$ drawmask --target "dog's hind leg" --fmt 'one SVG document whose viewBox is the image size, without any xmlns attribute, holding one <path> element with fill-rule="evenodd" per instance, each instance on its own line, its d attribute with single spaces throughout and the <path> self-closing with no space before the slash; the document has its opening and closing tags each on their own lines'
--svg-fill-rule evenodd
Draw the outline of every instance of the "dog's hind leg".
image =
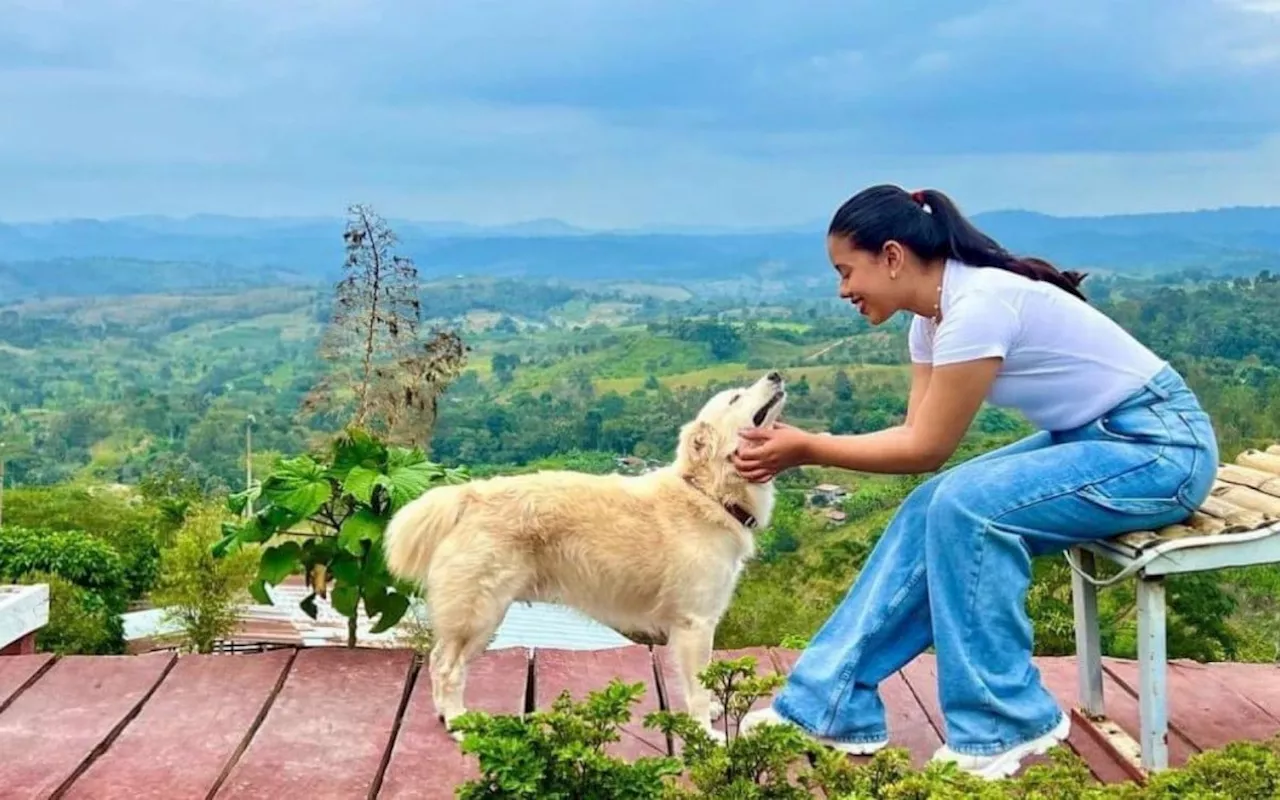
<svg viewBox="0 0 1280 800">
<path fill-rule="evenodd" d="M 715 628 L 713 621 L 696 618 L 687 618 L 678 622 L 672 629 L 670 635 L 670 644 L 674 652 L 685 695 L 688 713 L 716 738 L 723 739 L 723 733 L 712 728 L 713 704 L 719 706 L 708 689 L 704 687 L 697 675 L 710 664 Z"/>
<path fill-rule="evenodd" d="M 452 595 L 438 589 L 432 592 L 436 597 L 445 598 L 433 612 L 433 620 L 439 637 L 437 646 L 432 650 L 431 671 L 434 704 L 438 715 L 447 726 L 466 711 L 464 701 L 467 668 L 470 661 L 484 651 L 501 622 L 514 596 L 514 587 L 499 582 L 500 594 L 486 589 L 480 580 L 472 581 L 470 591 L 461 590 L 457 582 L 449 588 L 454 589 Z M 461 734 L 454 733 L 454 738 L 461 740 Z"/>
</svg>

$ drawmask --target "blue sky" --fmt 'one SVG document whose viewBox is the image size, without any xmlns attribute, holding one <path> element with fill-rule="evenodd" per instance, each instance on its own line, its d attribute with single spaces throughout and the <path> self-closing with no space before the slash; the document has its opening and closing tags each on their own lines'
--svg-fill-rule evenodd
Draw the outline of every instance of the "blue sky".
<svg viewBox="0 0 1280 800">
<path fill-rule="evenodd" d="M 1075 215 L 1280 202 L 1280 0 L 1099 0 L 1024 2 L 705 2 L 701 0 L 481 0 L 170 1 L 154 0 L 0 0 L 0 220 L 135 214 L 339 215 L 350 201 L 371 201 L 387 216 L 497 223 L 552 216 L 589 227 L 661 225 L 773 225 L 823 219 L 849 193 L 872 181 L 944 188 L 968 211 L 1015 207 Z"/>
</svg>

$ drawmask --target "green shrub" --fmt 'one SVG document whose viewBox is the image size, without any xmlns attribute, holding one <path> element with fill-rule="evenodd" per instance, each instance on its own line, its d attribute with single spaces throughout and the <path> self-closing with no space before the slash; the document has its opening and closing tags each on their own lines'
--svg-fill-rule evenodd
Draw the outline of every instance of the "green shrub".
<svg viewBox="0 0 1280 800">
<path fill-rule="evenodd" d="M 173 545 L 162 552 L 160 573 L 151 599 L 156 606 L 166 608 L 165 619 L 177 623 L 184 648 L 198 653 L 210 653 L 217 641 L 230 635 L 237 627 L 241 606 L 250 599 L 247 587 L 258 571 L 259 554 L 256 548 L 245 548 L 221 558 L 213 555 L 213 548 L 223 537 L 222 524 L 226 515 L 220 507 L 193 506 L 183 510 L 185 521 L 175 536 Z"/>
<path fill-rule="evenodd" d="M 36 632 L 36 646 L 39 651 L 59 654 L 103 655 L 124 653 L 124 631 L 121 616 L 109 608 L 98 593 L 80 587 L 60 575 L 44 572 L 31 572 L 18 577 L 15 582 L 23 584 L 48 584 L 50 592 L 49 622 Z"/>
<path fill-rule="evenodd" d="M 861 764 L 815 743 L 789 725 L 762 725 L 745 735 L 736 734 L 738 722 L 755 701 L 772 693 L 783 680 L 780 675 L 756 676 L 753 657 L 714 662 L 699 678 L 724 704 L 725 743 L 717 742 L 684 712 L 658 711 L 645 716 L 644 726 L 662 731 L 682 744 L 680 757 L 645 757 L 629 763 L 604 751 L 631 717 L 630 707 L 643 695 L 643 685 L 615 681 L 577 703 L 563 692 L 550 709 L 523 716 L 495 716 L 473 710 L 452 723 L 464 734 L 463 749 L 478 758 L 480 776 L 457 787 L 456 796 L 465 800 L 485 798 L 623 798 L 627 800 L 804 800 L 819 797 L 835 800 L 969 800 L 1133 800 L 1187 798 L 1210 800 L 1248 800 L 1280 797 L 1280 736 L 1268 743 L 1240 743 L 1193 757 L 1185 767 L 1154 775 L 1145 787 L 1134 782 L 1103 786 L 1095 781 L 1084 762 L 1064 746 L 1050 751 L 1048 763 L 1032 765 L 1016 778 L 989 781 L 966 774 L 951 764 L 930 764 L 921 770 L 913 767 L 906 749 L 886 748 Z"/>
<path fill-rule="evenodd" d="M 125 610 L 128 598 L 128 590 L 123 562 L 117 551 L 109 544 L 101 539 L 80 531 L 53 531 L 6 526 L 0 529 L 0 579 L 13 580 L 24 574 L 38 572 L 58 575 L 74 585 L 97 594 L 109 609 L 118 614 Z"/>
<path fill-rule="evenodd" d="M 158 573 L 159 551 L 157 532 L 165 524 L 160 510 L 156 505 L 140 502 L 132 493 L 119 493 L 107 487 L 92 488 L 76 484 L 65 484 L 55 486 L 27 487 L 11 490 L 6 498 L 5 519 L 9 525 L 53 531 L 84 532 L 106 542 L 117 552 L 122 562 L 128 599 L 140 599 L 149 591 Z"/>
</svg>

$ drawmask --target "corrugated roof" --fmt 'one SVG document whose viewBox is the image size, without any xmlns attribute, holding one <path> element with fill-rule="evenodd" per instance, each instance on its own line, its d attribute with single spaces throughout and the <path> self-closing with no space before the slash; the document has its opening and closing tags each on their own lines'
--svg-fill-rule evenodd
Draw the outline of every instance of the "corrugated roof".
<svg viewBox="0 0 1280 800">
<path fill-rule="evenodd" d="M 310 592 L 297 577 L 268 589 L 273 605 L 248 604 L 241 610 L 239 630 L 229 639 L 242 642 L 262 642 L 314 646 L 345 645 L 347 633 L 347 619 L 336 611 L 326 599 L 316 597 L 317 619 L 311 619 L 298 605 Z M 517 603 L 510 607 L 489 648 L 516 647 L 536 647 L 579 650 L 606 649 L 635 643 L 614 630 L 572 609 L 555 604 L 536 602 L 531 604 Z M 147 609 L 123 614 L 126 640 L 142 644 L 174 634 L 178 627 L 166 621 L 164 609 Z M 360 606 L 357 621 L 357 645 L 384 647 L 406 647 L 408 631 L 403 624 L 378 634 L 371 633 L 369 620 Z M 406 616 L 427 619 L 425 604 L 416 599 Z"/>
</svg>

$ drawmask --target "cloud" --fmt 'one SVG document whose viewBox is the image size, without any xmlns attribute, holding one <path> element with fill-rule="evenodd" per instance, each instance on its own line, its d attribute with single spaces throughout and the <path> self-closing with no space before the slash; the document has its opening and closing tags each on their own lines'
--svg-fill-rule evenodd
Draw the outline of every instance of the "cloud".
<svg viewBox="0 0 1280 800">
<path fill-rule="evenodd" d="M 895 5 L 846 0 L 655 3 L 642 0 L 544 0 L 538 3 L 336 0 L 180 4 L 146 0 L 97 0 L 93 3 L 0 0 L 0 147 L 0 181 L 25 189 L 0 200 L 0 217 L 157 212 L 326 213 L 360 197 L 388 206 L 390 215 L 494 220 L 554 216 L 599 225 L 688 222 L 759 224 L 823 217 L 829 203 L 875 179 L 944 186 L 973 206 L 1018 205 L 1048 210 L 1127 210 L 1151 203 L 1193 206 L 1256 201 L 1280 176 L 1275 140 L 1280 131 L 1280 18 L 1274 0 L 991 2 L 904 0 Z"/>
</svg>

